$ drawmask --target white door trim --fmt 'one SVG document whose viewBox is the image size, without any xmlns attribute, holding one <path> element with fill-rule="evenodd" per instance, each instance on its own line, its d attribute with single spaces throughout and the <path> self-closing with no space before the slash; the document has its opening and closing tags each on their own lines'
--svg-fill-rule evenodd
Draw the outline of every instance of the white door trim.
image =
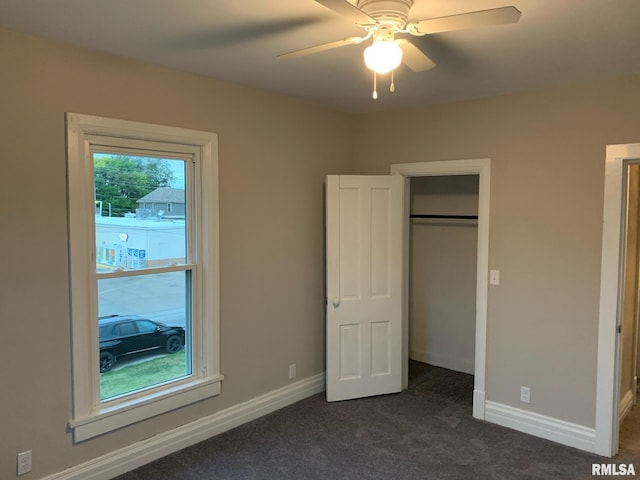
<svg viewBox="0 0 640 480">
<path fill-rule="evenodd" d="M 640 143 L 630 144 L 608 145 L 606 149 L 604 195 L 599 321 L 598 328 L 597 384 L 596 399 L 596 428 L 595 453 L 610 457 L 618 452 L 620 371 L 619 338 L 617 327 L 620 323 L 621 281 L 622 269 L 621 248 L 623 239 L 623 218 L 626 193 L 625 185 L 627 160 L 640 159 Z"/>
<path fill-rule="evenodd" d="M 491 160 L 487 158 L 479 159 L 440 161 L 397 164 L 391 165 L 391 174 L 407 177 L 431 176 L 466 175 L 479 175 L 478 226 L 477 267 L 476 307 L 475 350 L 475 364 L 473 406 L 473 416 L 484 421 L 486 396 L 485 385 L 487 327 L 488 285 L 489 230 L 490 192 L 490 172 Z M 405 309 L 405 317 L 403 321 L 403 351 L 406 352 L 403 358 L 408 358 L 408 305 Z M 408 240 L 409 220 L 408 201 L 405 201 L 405 233 Z M 405 280 L 408 284 L 408 256 L 405 260 Z"/>
</svg>

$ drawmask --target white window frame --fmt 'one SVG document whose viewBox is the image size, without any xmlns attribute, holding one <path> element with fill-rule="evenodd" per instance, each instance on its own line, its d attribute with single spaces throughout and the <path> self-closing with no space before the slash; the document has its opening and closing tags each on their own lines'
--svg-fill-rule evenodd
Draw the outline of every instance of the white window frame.
<svg viewBox="0 0 640 480">
<path fill-rule="evenodd" d="M 219 371 L 219 246 L 218 179 L 217 136 L 213 133 L 72 113 L 66 113 L 67 139 L 68 201 L 72 347 L 73 417 L 69 422 L 76 443 L 201 400 L 220 394 L 222 377 Z M 189 176 L 194 182 L 186 187 L 192 191 L 192 220 L 195 224 L 192 269 L 193 290 L 192 339 L 192 374 L 182 379 L 109 401 L 100 401 L 97 308 L 97 279 L 95 261 L 94 185 L 92 152 L 104 145 L 128 148 L 138 146 L 148 152 L 155 151 L 192 160 L 193 175 Z"/>
</svg>

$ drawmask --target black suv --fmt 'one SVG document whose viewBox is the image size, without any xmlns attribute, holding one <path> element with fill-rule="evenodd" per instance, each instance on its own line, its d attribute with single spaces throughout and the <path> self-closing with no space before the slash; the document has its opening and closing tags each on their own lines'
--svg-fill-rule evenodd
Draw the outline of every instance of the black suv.
<svg viewBox="0 0 640 480">
<path fill-rule="evenodd" d="M 168 326 L 159 322 L 133 315 L 112 315 L 99 318 L 100 373 L 107 372 L 113 367 L 118 357 L 126 355 L 159 349 L 163 349 L 169 353 L 176 353 L 184 347 L 185 341 L 185 328 L 177 326 Z"/>
</svg>

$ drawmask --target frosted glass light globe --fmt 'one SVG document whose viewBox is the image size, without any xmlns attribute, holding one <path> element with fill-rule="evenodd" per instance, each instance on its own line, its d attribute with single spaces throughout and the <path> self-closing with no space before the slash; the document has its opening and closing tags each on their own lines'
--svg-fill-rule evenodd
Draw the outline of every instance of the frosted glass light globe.
<svg viewBox="0 0 640 480">
<path fill-rule="evenodd" d="M 365 65 L 372 70 L 379 74 L 385 74 L 395 69 L 400 65 L 402 58 L 402 49 L 393 41 L 385 40 L 381 40 L 375 42 L 364 50 L 364 57 Z"/>
</svg>

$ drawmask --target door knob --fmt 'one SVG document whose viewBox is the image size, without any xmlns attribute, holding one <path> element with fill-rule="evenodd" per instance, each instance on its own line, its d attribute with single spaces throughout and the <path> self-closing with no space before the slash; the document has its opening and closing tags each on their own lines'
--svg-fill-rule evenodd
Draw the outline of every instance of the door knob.
<svg viewBox="0 0 640 480">
<path fill-rule="evenodd" d="M 334 297 L 332 301 L 332 305 L 336 308 L 340 305 L 340 299 L 338 297 Z"/>
</svg>

